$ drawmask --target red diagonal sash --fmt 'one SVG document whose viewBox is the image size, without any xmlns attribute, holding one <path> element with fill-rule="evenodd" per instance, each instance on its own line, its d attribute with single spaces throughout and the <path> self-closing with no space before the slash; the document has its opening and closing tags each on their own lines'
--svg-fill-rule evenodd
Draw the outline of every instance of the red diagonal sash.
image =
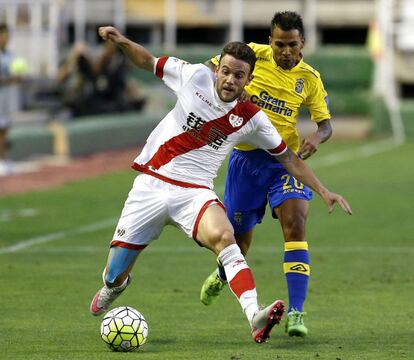
<svg viewBox="0 0 414 360">
<path fill-rule="evenodd" d="M 243 103 L 239 103 L 229 112 L 223 116 L 205 123 L 194 135 L 188 132 L 184 132 L 170 139 L 160 146 L 159 148 L 153 156 L 144 166 L 154 169 L 158 169 L 162 166 L 168 163 L 174 158 L 188 152 L 202 147 L 211 143 L 211 132 L 213 128 L 220 130 L 223 134 L 227 136 L 237 131 L 245 125 L 260 109 L 248 101 Z M 240 126 L 234 127 L 230 124 L 229 118 L 232 113 L 243 118 L 243 122 Z"/>
</svg>

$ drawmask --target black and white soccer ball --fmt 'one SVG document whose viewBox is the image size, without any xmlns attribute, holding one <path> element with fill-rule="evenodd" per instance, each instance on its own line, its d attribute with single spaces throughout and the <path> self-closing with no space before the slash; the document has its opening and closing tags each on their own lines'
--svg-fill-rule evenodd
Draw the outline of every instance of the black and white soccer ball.
<svg viewBox="0 0 414 360">
<path fill-rule="evenodd" d="M 112 351 L 128 352 L 133 351 L 145 344 L 148 334 L 148 325 L 144 317 L 140 312 L 133 308 L 128 306 L 122 306 L 109 311 L 104 317 L 101 323 L 101 336 L 103 340 L 109 347 Z"/>
</svg>

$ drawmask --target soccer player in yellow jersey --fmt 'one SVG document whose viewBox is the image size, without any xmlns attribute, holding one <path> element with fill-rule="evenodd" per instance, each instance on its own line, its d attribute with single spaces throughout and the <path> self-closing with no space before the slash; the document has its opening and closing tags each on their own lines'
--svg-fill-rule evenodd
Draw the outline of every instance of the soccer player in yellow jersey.
<svg viewBox="0 0 414 360">
<path fill-rule="evenodd" d="M 237 241 L 243 254 L 247 253 L 252 240 L 254 226 L 262 221 L 267 202 L 271 208 L 273 217 L 278 219 L 282 228 L 285 242 L 284 268 L 289 296 L 289 304 L 286 331 L 291 336 L 306 336 L 308 331 L 303 321 L 303 306 L 306 296 L 310 272 L 308 248 L 305 227 L 308 211 L 308 203 L 312 197 L 312 193 L 308 187 L 298 181 L 267 153 L 248 144 L 240 144 L 233 150 L 229 162 L 224 198 L 227 214 L 234 227 Z M 328 97 L 318 72 L 304 62 L 302 55 L 305 39 L 302 19 L 296 12 L 276 12 L 271 23 L 271 33 L 268 44 L 249 43 L 257 57 L 256 66 L 253 79 L 245 89 L 250 100 L 264 110 L 290 149 L 298 154 L 302 159 L 306 159 L 317 151 L 319 144 L 325 142 L 332 135 Z M 218 269 L 207 278 L 201 290 L 200 299 L 206 305 L 210 305 L 220 292 L 226 282 L 226 277 L 223 267 L 219 264 Z M 296 125 L 298 112 L 302 105 L 307 107 L 316 126 L 316 131 L 307 138 L 300 141 Z M 218 65 L 218 57 L 211 59 L 212 64 Z"/>
</svg>

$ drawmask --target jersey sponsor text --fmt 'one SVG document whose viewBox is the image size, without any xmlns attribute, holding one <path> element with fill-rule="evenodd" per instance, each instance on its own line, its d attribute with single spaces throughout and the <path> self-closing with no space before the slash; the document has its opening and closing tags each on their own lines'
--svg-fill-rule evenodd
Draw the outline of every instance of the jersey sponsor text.
<svg viewBox="0 0 414 360">
<path fill-rule="evenodd" d="M 183 125 L 182 129 L 199 140 L 204 142 L 209 146 L 216 150 L 220 149 L 219 148 L 227 138 L 227 135 L 220 130 L 215 127 L 211 127 L 211 128 L 205 137 L 201 133 L 202 126 L 207 122 L 193 112 L 189 112 L 191 113 L 187 117 L 187 125 Z"/>
<path fill-rule="evenodd" d="M 286 116 L 292 116 L 293 110 L 286 107 L 285 101 L 271 96 L 267 91 L 264 90 L 260 92 L 259 96 L 253 94 L 250 99 L 252 103 L 253 103 L 264 109 Z"/>
</svg>

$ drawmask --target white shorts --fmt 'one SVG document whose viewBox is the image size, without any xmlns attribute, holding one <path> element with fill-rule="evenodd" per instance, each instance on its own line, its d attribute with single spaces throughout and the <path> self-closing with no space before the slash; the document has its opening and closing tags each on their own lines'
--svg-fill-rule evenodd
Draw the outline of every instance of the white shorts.
<svg viewBox="0 0 414 360">
<path fill-rule="evenodd" d="M 201 188 L 190 188 L 178 186 L 168 183 L 146 174 L 142 174 L 136 178 L 126 201 L 116 228 L 111 242 L 111 246 L 120 246 L 137 250 L 145 248 L 151 241 L 158 238 L 166 225 L 172 225 L 183 230 L 190 237 L 195 239 L 197 232 L 199 222 L 206 209 L 213 204 L 218 204 L 224 207 L 213 190 Z"/>
</svg>

